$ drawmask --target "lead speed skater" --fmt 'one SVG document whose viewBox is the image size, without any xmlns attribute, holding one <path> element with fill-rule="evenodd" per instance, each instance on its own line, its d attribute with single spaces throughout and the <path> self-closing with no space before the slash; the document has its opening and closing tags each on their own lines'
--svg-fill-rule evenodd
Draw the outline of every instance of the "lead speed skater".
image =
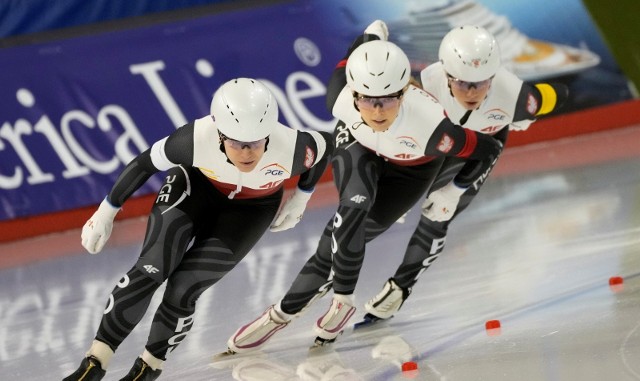
<svg viewBox="0 0 640 381">
<path fill-rule="evenodd" d="M 77 370 L 63 381 L 96 381 L 103 378 L 114 353 L 142 319 L 156 290 L 166 282 L 163 298 L 154 316 L 146 345 L 123 381 L 149 381 L 159 378 L 166 358 L 185 338 L 193 326 L 196 303 L 200 295 L 234 268 L 249 252 L 267 229 L 278 231 L 293 228 L 301 218 L 316 185 L 326 168 L 334 146 L 330 134 L 323 132 L 301 132 L 278 123 L 278 106 L 274 97 L 262 82 L 249 78 L 237 78 L 223 84 L 214 94 L 209 114 L 178 129 L 135 158 L 125 167 L 107 196 L 82 229 L 82 245 L 92 254 L 100 252 L 110 236 L 115 216 L 128 198 L 156 172 L 167 171 L 150 214 L 141 254 L 134 266 L 117 283 L 109 297 L 95 337 Z M 292 196 L 282 204 L 284 180 L 299 175 L 297 186 Z"/>
</svg>

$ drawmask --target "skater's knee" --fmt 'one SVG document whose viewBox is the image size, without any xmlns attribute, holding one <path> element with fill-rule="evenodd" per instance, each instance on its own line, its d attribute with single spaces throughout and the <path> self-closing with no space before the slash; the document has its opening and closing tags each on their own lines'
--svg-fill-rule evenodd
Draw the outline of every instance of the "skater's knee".
<svg viewBox="0 0 640 381">
<path fill-rule="evenodd" d="M 190 285 L 182 284 L 173 284 L 169 283 L 166 288 L 163 297 L 163 303 L 179 309 L 191 310 L 196 308 L 195 307 L 197 300 L 201 294 L 201 292 L 193 290 Z"/>
</svg>

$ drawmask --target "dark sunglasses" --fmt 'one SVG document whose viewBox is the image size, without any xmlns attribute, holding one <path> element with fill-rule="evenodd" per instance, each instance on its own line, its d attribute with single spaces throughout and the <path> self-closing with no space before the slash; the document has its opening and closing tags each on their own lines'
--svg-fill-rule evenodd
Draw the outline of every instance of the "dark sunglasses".
<svg viewBox="0 0 640 381">
<path fill-rule="evenodd" d="M 379 97 L 373 97 L 357 94 L 354 95 L 355 102 L 359 109 L 370 110 L 374 110 L 377 106 L 384 110 L 398 106 L 399 103 L 404 93 L 405 92 L 400 92 L 392 95 Z"/>
<path fill-rule="evenodd" d="M 490 85 L 492 81 L 493 76 L 488 79 L 481 81 L 476 82 L 472 82 L 464 81 L 447 74 L 447 77 L 451 86 L 455 88 L 460 91 L 469 91 L 472 87 L 480 91 L 486 90 Z"/>
<path fill-rule="evenodd" d="M 247 142 L 239 141 L 228 137 L 220 132 L 219 131 L 219 136 L 222 141 L 227 143 L 232 148 L 237 150 L 241 150 L 246 147 L 250 149 L 254 149 L 261 148 L 265 146 L 268 139 L 268 137 L 255 141 Z"/>
</svg>

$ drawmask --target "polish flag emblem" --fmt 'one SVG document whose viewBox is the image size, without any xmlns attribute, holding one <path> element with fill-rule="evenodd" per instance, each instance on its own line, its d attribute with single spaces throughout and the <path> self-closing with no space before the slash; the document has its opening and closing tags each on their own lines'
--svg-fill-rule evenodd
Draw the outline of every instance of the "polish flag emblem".
<svg viewBox="0 0 640 381">
<path fill-rule="evenodd" d="M 538 109 L 538 103 L 536 99 L 533 95 L 534 94 L 529 93 L 528 95 L 527 104 L 527 110 L 531 115 L 535 115 Z"/>
<path fill-rule="evenodd" d="M 307 168 L 311 168 L 315 160 L 315 155 L 312 149 L 307 146 L 306 149 L 304 165 Z"/>
<path fill-rule="evenodd" d="M 447 134 L 443 134 L 443 136 L 439 143 L 438 142 L 437 148 L 440 152 L 447 153 L 453 148 L 454 144 L 454 140 Z"/>
</svg>

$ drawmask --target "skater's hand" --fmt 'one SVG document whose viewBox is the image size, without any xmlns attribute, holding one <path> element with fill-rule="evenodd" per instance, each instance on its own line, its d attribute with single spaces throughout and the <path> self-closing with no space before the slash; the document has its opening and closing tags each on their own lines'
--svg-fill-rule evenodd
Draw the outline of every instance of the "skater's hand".
<svg viewBox="0 0 640 381">
<path fill-rule="evenodd" d="M 439 189 L 431 193 L 422 206 L 422 214 L 427 218 L 433 221 L 441 222 L 450 220 L 454 214 L 461 196 L 466 190 L 457 186 L 452 181 L 450 183 Z"/>
<path fill-rule="evenodd" d="M 111 205 L 105 198 L 102 202 L 97 210 L 88 221 L 84 225 L 81 233 L 82 245 L 90 254 L 95 254 L 101 251 L 109 237 L 111 233 L 113 225 L 113 221 L 120 208 L 117 208 Z"/>
<path fill-rule="evenodd" d="M 365 34 L 372 34 L 378 36 L 381 40 L 386 41 L 388 40 L 389 32 L 387 26 L 382 20 L 376 20 L 370 24 L 364 31 Z"/>
<path fill-rule="evenodd" d="M 307 203 L 313 192 L 307 192 L 297 188 L 292 196 L 285 202 L 275 219 L 270 228 L 271 232 L 277 232 L 286 230 L 294 227 L 301 219 L 305 210 Z"/>
</svg>

